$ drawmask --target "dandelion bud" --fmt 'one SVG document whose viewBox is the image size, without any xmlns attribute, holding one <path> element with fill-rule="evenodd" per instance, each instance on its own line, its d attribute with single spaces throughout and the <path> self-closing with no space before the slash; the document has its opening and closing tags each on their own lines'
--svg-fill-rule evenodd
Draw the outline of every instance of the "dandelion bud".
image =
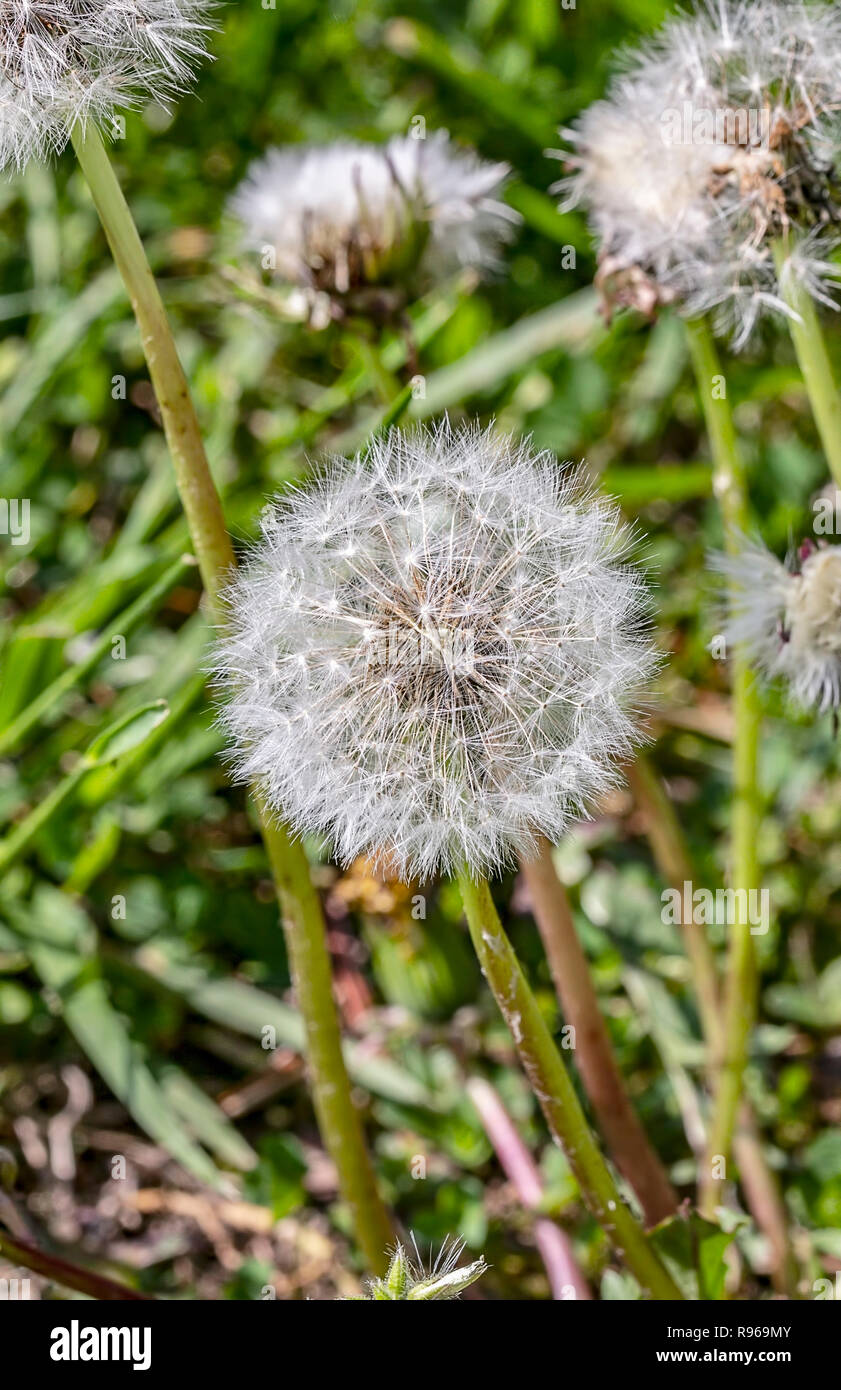
<svg viewBox="0 0 841 1390">
<path fill-rule="evenodd" d="M 725 635 L 744 649 L 747 659 L 768 679 L 783 678 L 797 704 L 824 712 L 841 706 L 841 547 L 805 543 L 783 564 L 761 545 L 746 543 L 739 556 L 714 556 L 714 567 L 729 578 L 732 587 L 730 620 Z"/>
<path fill-rule="evenodd" d="M 431 1301 L 457 1298 L 461 1292 L 475 1282 L 486 1272 L 488 1267 L 483 1257 L 460 1269 L 457 1264 L 464 1250 L 464 1242 L 445 1240 L 431 1270 L 427 1273 L 419 1259 L 412 1260 L 401 1244 L 397 1245 L 384 1278 L 370 1281 L 368 1292 L 363 1301 Z"/>
<path fill-rule="evenodd" d="M 632 706 L 656 664 L 643 619 L 644 585 L 622 561 L 627 542 L 617 510 L 546 454 L 491 431 L 445 425 L 433 432 L 390 432 L 356 460 L 334 459 L 310 487 L 278 500 L 264 522 L 263 537 L 229 592 L 230 630 L 219 646 L 216 665 L 227 696 L 222 715 L 242 778 L 257 781 L 268 803 L 297 833 L 323 833 L 339 861 L 348 864 L 360 854 L 410 880 L 463 869 L 482 875 L 535 850 L 541 834 L 555 841 L 590 801 L 615 783 L 615 761 L 628 755 L 636 739 Z"/>
<path fill-rule="evenodd" d="M 29 159 L 63 149 L 76 122 L 110 124 L 116 112 L 146 97 L 165 103 L 188 84 L 194 63 L 204 54 L 216 0 L 4 0 L 0 8 L 0 166 L 24 166 Z"/>
<path fill-rule="evenodd" d="M 708 0 L 697 13 L 670 19 L 647 47 L 632 55 L 607 97 L 589 109 L 573 131 L 563 132 L 573 144 L 569 177 L 556 186 L 587 207 L 600 245 L 602 282 L 609 302 L 632 303 L 649 312 L 658 302 L 677 299 L 690 316 L 716 311 L 717 326 L 743 345 L 764 313 L 787 310 L 774 254 L 774 243 L 785 233 L 793 249 L 786 268 L 815 299 L 834 306 L 839 271 L 831 261 L 841 172 L 838 114 L 841 97 L 841 14 L 837 5 L 770 0 Z"/>
<path fill-rule="evenodd" d="M 345 141 L 322 147 L 309 146 L 274 149 L 254 165 L 232 201 L 232 211 L 243 227 L 243 244 L 259 253 L 264 267 L 308 297 L 314 321 L 325 299 L 335 315 L 377 301 L 398 308 L 411 288 L 421 281 L 466 265 L 479 268 L 495 265 L 499 248 L 520 218 L 497 198 L 509 170 L 506 165 L 481 161 L 472 151 L 458 148 L 442 130 L 425 140 L 397 136 L 382 146 Z"/>
</svg>

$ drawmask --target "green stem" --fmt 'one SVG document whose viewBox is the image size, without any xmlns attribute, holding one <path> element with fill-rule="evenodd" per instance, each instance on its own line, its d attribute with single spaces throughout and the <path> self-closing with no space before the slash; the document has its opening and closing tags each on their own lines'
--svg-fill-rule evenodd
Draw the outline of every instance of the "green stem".
<svg viewBox="0 0 841 1390">
<path fill-rule="evenodd" d="M 789 329 L 823 448 L 835 483 L 841 488 L 841 399 L 814 301 L 792 272 L 790 260 L 792 245 L 786 240 L 780 239 L 775 243 L 774 252 L 781 292 L 794 317 L 787 317 Z"/>
<path fill-rule="evenodd" d="M 577 1179 L 584 1200 L 647 1295 L 658 1300 L 680 1300 L 682 1294 L 621 1197 L 613 1177 L 592 1136 L 573 1085 L 495 909 L 487 882 L 475 882 L 466 871 L 458 879 L 470 932 L 480 965 L 514 1040 L 521 1061 L 554 1139 L 564 1150 Z"/>
<path fill-rule="evenodd" d="M 314 1106 L 321 1131 L 340 1175 L 342 1194 L 351 1211 L 355 1230 L 368 1265 L 378 1274 L 383 1274 L 388 1264 L 387 1249 L 394 1241 L 394 1230 L 377 1191 L 374 1172 L 367 1152 L 360 1118 L 352 1099 L 341 1043 L 341 1036 L 332 993 L 332 977 L 320 901 L 312 887 L 306 854 L 300 842 L 291 840 L 285 828 L 272 821 L 270 813 L 261 806 L 263 834 L 285 922 L 290 963 L 297 1003 L 305 1024 L 307 1058 Z"/>
<path fill-rule="evenodd" d="M 748 895 L 759 887 L 760 877 L 757 849 L 759 818 L 757 778 L 760 713 L 758 692 L 754 674 L 738 651 L 733 656 L 733 806 L 731 824 L 731 884 L 735 891 L 736 918 L 731 927 L 724 994 L 722 1039 L 704 1169 L 701 1176 L 701 1209 L 708 1217 L 714 1213 L 730 1159 L 751 1034 L 757 1007 L 757 980 Z M 717 352 L 707 322 L 697 319 L 686 326 L 713 456 L 715 493 L 722 509 L 727 550 L 738 554 L 742 536 L 749 529 L 750 511 L 747 483 Z"/>
<path fill-rule="evenodd" d="M 360 1123 L 353 1108 L 349 1080 L 341 1051 L 339 1025 L 331 990 L 324 919 L 318 896 L 311 883 L 304 851 L 263 812 L 262 831 L 274 873 L 291 965 L 310 1048 L 308 1059 L 322 1137 L 338 1171 L 340 1191 L 353 1212 L 359 1243 L 372 1270 L 381 1275 L 387 1266 L 386 1247 L 392 1238 L 392 1226 L 378 1194 Z M 163 304 L 135 224 L 101 139 L 92 122 L 73 131 L 73 143 L 135 313 L 174 466 L 177 485 L 211 609 L 219 616 L 221 590 L 236 563 L 219 497 L 208 464 L 193 404 Z"/>
<path fill-rule="evenodd" d="M 76 127 L 72 135 L 73 144 L 135 314 L 174 467 L 177 484 L 195 548 L 205 590 L 214 608 L 234 557 L 219 497 L 211 476 L 191 396 L 160 294 L 130 211 L 101 138 L 92 121 Z"/>
</svg>

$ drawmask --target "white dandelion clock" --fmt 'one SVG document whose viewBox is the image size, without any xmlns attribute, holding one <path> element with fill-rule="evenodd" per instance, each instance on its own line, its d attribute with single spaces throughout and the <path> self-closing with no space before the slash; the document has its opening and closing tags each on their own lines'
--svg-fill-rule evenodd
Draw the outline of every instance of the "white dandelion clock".
<svg viewBox="0 0 841 1390">
<path fill-rule="evenodd" d="M 617 780 L 615 765 L 635 744 L 634 705 L 657 663 L 644 620 L 645 590 L 640 576 L 622 561 L 628 540 L 616 509 L 547 455 L 491 431 L 445 425 L 433 432 L 390 432 L 355 460 L 333 459 L 313 485 L 276 502 L 264 521 L 262 539 L 229 592 L 230 626 L 218 649 L 216 668 L 227 698 L 221 713 L 241 778 L 257 783 L 268 803 L 295 831 L 322 833 L 343 864 L 362 854 L 407 878 L 423 880 L 439 871 L 484 874 L 535 850 L 539 835 L 557 841 L 569 821 Z"/>
<path fill-rule="evenodd" d="M 146 97 L 165 103 L 188 85 L 193 67 L 205 52 L 216 0 L 4 0 L 0 7 L 0 167 L 25 165 L 29 159 L 63 149 L 76 123 L 110 125 L 116 112 Z"/>
<path fill-rule="evenodd" d="M 841 11 L 837 5 L 769 0 L 709 0 L 694 14 L 672 18 L 646 47 L 631 55 L 605 101 L 594 105 L 567 136 L 572 145 L 569 177 L 561 182 L 569 201 L 586 205 L 601 247 L 602 275 L 616 299 L 648 308 L 659 300 L 677 299 L 689 316 L 716 311 L 718 327 L 742 345 L 765 314 L 790 312 L 779 281 L 774 244 L 785 235 L 794 249 L 788 268 L 812 297 L 835 308 L 839 273 L 830 256 L 836 242 L 841 173 Z"/>
<path fill-rule="evenodd" d="M 841 707 L 841 547 L 817 545 L 807 540 L 784 564 L 761 545 L 746 543 L 739 555 L 714 557 L 715 567 L 731 581 L 730 614 L 725 636 L 743 649 L 749 662 L 768 679 L 783 679 L 797 704 L 823 712 Z"/>
<path fill-rule="evenodd" d="M 456 146 L 441 130 L 428 138 L 396 137 L 381 146 L 345 140 L 328 145 L 273 149 L 254 164 L 232 201 L 231 210 L 241 225 L 244 246 L 259 253 L 263 265 L 317 304 L 326 297 L 336 308 L 395 293 L 419 276 L 430 277 L 465 265 L 483 269 L 497 263 L 499 249 L 520 219 L 498 197 L 508 174 L 507 165 L 482 161 L 474 152 Z"/>
</svg>

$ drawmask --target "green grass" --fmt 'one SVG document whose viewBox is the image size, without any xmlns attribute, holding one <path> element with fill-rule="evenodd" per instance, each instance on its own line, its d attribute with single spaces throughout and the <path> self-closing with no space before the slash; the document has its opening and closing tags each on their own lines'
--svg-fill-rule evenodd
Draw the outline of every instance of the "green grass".
<svg viewBox="0 0 841 1390">
<path fill-rule="evenodd" d="M 242 791 L 229 788 L 203 669 L 209 634 L 183 522 L 135 328 L 82 179 L 71 157 L 0 185 L 0 454 L 3 496 L 31 499 L 31 542 L 0 547 L 0 975 L 0 1144 L 18 1154 L 14 1200 L 28 1211 L 39 1181 L 11 1123 L 35 1078 L 56 1077 L 34 1104 L 41 1123 L 63 1107 L 62 1068 L 78 1066 L 90 1081 L 91 1105 L 76 1134 L 75 1208 L 92 1208 L 109 1178 L 108 1133 L 152 1143 L 175 1164 L 144 1171 L 143 1182 L 241 1195 L 337 1242 L 345 1269 L 354 1269 L 345 1220 L 329 1186 L 302 1182 L 317 1141 L 305 1084 L 294 1059 L 302 1040 L 264 854 Z M 162 283 L 236 545 L 253 536 L 264 497 L 300 478 L 322 450 L 358 448 L 387 411 L 370 365 L 346 331 L 295 328 L 240 294 L 223 271 L 232 258 L 225 204 L 251 159 L 270 143 L 354 136 L 382 141 L 417 115 L 514 167 L 510 199 L 525 219 L 502 272 L 480 285 L 441 285 L 412 309 L 426 396 L 408 403 L 407 419 L 472 415 L 527 434 L 563 459 L 586 459 L 638 528 L 637 556 L 653 578 L 659 639 L 669 657 L 659 689 L 653 762 L 668 781 L 699 875 L 713 886 L 724 872 L 729 815 L 728 675 L 707 649 L 718 617 L 705 554 L 721 542 L 703 423 L 679 325 L 621 315 L 608 328 L 595 312 L 592 249 L 581 217 L 557 214 L 547 192 L 560 167 L 544 154 L 559 126 L 602 92 L 615 46 L 652 29 L 668 8 L 658 0 L 590 0 L 574 11 L 532 0 L 473 0 L 468 4 L 280 0 L 276 12 L 239 4 L 223 10 L 216 60 L 169 120 L 156 110 L 133 114 L 112 154 Z M 548 1136 L 466 946 L 458 896 L 446 885 L 429 891 L 425 921 L 413 920 L 400 900 L 384 913 L 364 879 L 341 878 L 312 843 L 306 847 L 330 913 L 348 1031 L 347 1056 L 386 1191 L 420 1242 L 458 1233 L 493 1266 L 479 1288 L 495 1298 L 548 1296 L 526 1220 L 498 1198 L 502 1174 L 462 1086 L 470 1069 L 491 1075 L 541 1166 L 548 1209 L 563 1221 L 593 1287 L 617 1290 L 616 1267 Z M 761 1020 L 750 1061 L 749 1090 L 800 1241 L 801 1279 L 807 1291 L 841 1253 L 837 976 L 841 935 L 841 777 L 830 719 L 793 718 L 776 691 L 764 695 L 762 870 L 775 909 L 769 934 L 757 938 Z M 661 922 L 661 883 L 629 797 L 620 794 L 558 852 L 624 1075 L 647 1128 L 682 1195 L 693 1193 L 692 1115 L 703 1094 L 703 1050 L 687 966 L 676 931 Z M 728 387 L 764 539 L 780 549 L 811 525 L 810 499 L 826 478 L 820 447 L 785 336 L 769 334 L 752 357 L 727 362 Z M 143 1272 L 141 1285 L 159 1295 L 256 1297 L 249 1241 L 239 1237 L 242 1270 L 222 1269 L 210 1244 L 188 1269 L 173 1248 Z M 497 904 L 552 1027 L 560 1024 L 538 938 L 510 879 L 498 885 Z M 771 1294 L 756 1230 L 747 1218 L 739 1231 L 744 1296 Z M 168 717 L 104 761 L 102 735 L 162 700 Z M 374 346 L 383 372 L 402 380 L 406 344 L 390 335 Z M 111 1245 L 92 1234 L 86 1248 L 110 1262 Z M 829 351 L 839 369 L 839 329 L 829 324 Z"/>
</svg>

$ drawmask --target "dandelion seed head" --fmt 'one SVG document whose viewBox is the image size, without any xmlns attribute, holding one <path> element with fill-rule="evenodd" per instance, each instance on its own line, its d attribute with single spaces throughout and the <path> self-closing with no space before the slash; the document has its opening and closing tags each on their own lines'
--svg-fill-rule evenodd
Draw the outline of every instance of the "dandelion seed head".
<svg viewBox="0 0 841 1390">
<path fill-rule="evenodd" d="M 746 542 L 737 556 L 714 556 L 714 567 L 728 579 L 731 586 L 731 610 L 725 636 L 743 649 L 750 663 L 768 679 L 783 679 L 797 704 L 823 712 L 841 706 L 841 547 L 805 543 L 785 564 L 760 544 Z"/>
<path fill-rule="evenodd" d="M 741 347 L 766 315 L 787 312 L 774 257 L 774 243 L 784 232 L 795 247 L 786 268 L 814 298 L 835 308 L 839 271 L 832 261 L 841 187 L 841 9 L 838 5 L 784 0 L 707 0 L 694 14 L 673 17 L 646 46 L 627 56 L 624 69 L 614 80 L 607 99 L 590 108 L 570 133 L 569 176 L 559 184 L 570 204 L 586 205 L 600 246 L 601 280 L 608 301 L 634 304 L 649 312 L 660 302 L 677 300 L 690 317 L 713 311 L 717 328 Z"/>
<path fill-rule="evenodd" d="M 509 171 L 505 164 L 484 162 L 473 152 L 455 145 L 444 130 L 425 138 L 395 137 L 382 146 L 351 141 L 271 150 L 253 166 L 231 202 L 232 212 L 242 225 L 244 246 L 265 255 L 268 250 L 278 278 L 299 289 L 316 306 L 321 295 L 336 303 L 375 287 L 391 288 L 415 277 L 420 269 L 428 278 L 465 266 L 483 269 L 497 264 L 500 245 L 510 237 L 520 218 L 498 198 Z"/>
<path fill-rule="evenodd" d="M 624 563 L 627 540 L 617 510 L 549 456 L 501 434 L 446 424 L 433 431 L 390 432 L 356 460 L 334 459 L 310 486 L 278 501 L 260 542 L 229 592 L 229 629 L 220 641 L 215 667 L 226 698 L 221 714 L 240 777 L 258 782 L 268 803 L 297 833 L 321 833 L 342 864 L 364 855 L 380 866 L 417 881 L 467 866 L 482 875 L 535 850 L 539 835 L 554 839 L 616 780 L 616 761 L 628 755 L 638 737 L 634 718 L 644 686 L 657 664 L 644 618 L 646 592 L 639 574 Z M 332 537 L 324 541 L 319 517 L 328 502 L 338 520 Z"/>
<path fill-rule="evenodd" d="M 716 156 L 715 149 L 702 145 L 684 145 L 664 139 L 661 95 L 656 87 L 623 78 L 616 86 L 610 100 L 597 102 L 585 112 L 574 131 L 565 132 L 576 146 L 568 161 L 571 174 L 554 187 L 565 194 L 564 208 L 583 203 L 590 211 L 592 227 L 600 243 L 602 261 L 614 271 L 640 267 L 663 298 L 673 297 L 672 277 L 678 245 L 683 256 L 687 247 L 702 246 L 715 218 L 705 194 Z"/>
<path fill-rule="evenodd" d="M 4 0 L 0 8 L 0 167 L 23 167 L 31 157 L 40 158 L 64 148 L 75 125 L 89 121 L 109 126 L 117 111 L 148 97 L 165 105 L 189 84 L 194 66 L 205 53 L 217 0 Z"/>
</svg>

